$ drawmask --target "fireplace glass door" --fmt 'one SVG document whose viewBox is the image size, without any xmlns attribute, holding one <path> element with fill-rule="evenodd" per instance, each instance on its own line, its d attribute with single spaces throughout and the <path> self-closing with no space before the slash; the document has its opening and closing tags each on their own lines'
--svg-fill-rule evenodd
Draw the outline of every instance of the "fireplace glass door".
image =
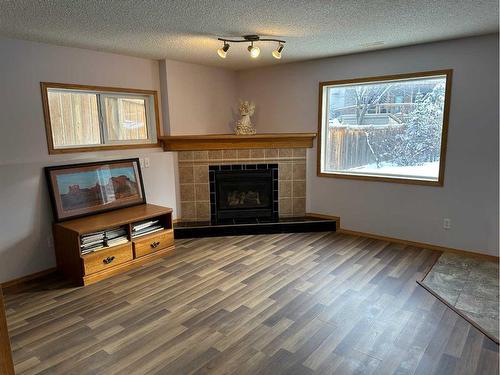
<svg viewBox="0 0 500 375">
<path fill-rule="evenodd" d="M 217 171 L 215 175 L 216 179 L 216 196 L 217 219 L 260 218 L 271 218 L 273 215 L 273 187 L 272 172 L 269 168 L 268 170 L 247 170 Z"/>
</svg>

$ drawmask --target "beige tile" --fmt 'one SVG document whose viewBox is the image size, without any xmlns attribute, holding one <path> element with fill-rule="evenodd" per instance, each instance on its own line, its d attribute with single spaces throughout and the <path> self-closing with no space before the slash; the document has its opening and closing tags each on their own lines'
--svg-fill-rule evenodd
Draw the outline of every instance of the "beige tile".
<svg viewBox="0 0 500 375">
<path fill-rule="evenodd" d="M 194 201 L 195 201 L 195 193 L 194 184 L 190 183 L 188 184 L 180 184 L 180 198 L 181 202 Z"/>
<path fill-rule="evenodd" d="M 290 198 L 282 198 L 280 199 L 279 200 L 279 215 L 289 215 L 293 213 L 292 199 Z"/>
<path fill-rule="evenodd" d="M 278 175 L 280 180 L 292 180 L 293 174 L 293 164 L 291 163 L 280 163 L 279 166 Z"/>
<path fill-rule="evenodd" d="M 193 151 L 193 160 L 198 161 L 204 161 L 208 160 L 208 151 Z"/>
<path fill-rule="evenodd" d="M 178 152 L 178 160 L 181 161 L 189 161 L 193 160 L 193 152 L 191 151 L 182 151 Z"/>
<path fill-rule="evenodd" d="M 292 157 L 293 155 L 293 149 L 288 149 L 282 148 L 284 149 L 279 149 L 279 156 L 280 158 L 285 157 Z"/>
<path fill-rule="evenodd" d="M 304 163 L 295 163 L 294 161 L 293 166 L 293 180 L 305 180 L 306 178 L 306 164 Z"/>
<path fill-rule="evenodd" d="M 196 213 L 195 202 L 181 202 L 181 216 L 182 220 L 194 220 L 196 217 Z"/>
<path fill-rule="evenodd" d="M 208 165 L 206 164 L 199 164 L 201 165 L 196 165 L 193 167 L 194 171 L 194 182 L 197 183 L 208 183 Z"/>
<path fill-rule="evenodd" d="M 293 198 L 293 215 L 296 216 L 303 216 L 305 213 L 305 198 Z"/>
<path fill-rule="evenodd" d="M 277 159 L 279 156 L 279 150 L 277 149 L 265 149 L 265 158 L 268 159 Z"/>
<path fill-rule="evenodd" d="M 249 159 L 250 157 L 250 150 L 248 149 L 239 149 L 241 150 L 237 150 L 238 159 Z"/>
<path fill-rule="evenodd" d="M 238 150 L 223 150 L 222 155 L 223 153 L 223 159 L 226 160 L 234 160 L 238 159 Z"/>
<path fill-rule="evenodd" d="M 209 219 L 210 215 L 210 206 L 209 202 L 196 202 L 196 220 L 200 221 L 207 220 Z"/>
<path fill-rule="evenodd" d="M 208 152 L 208 158 L 211 160 L 218 160 L 222 159 L 222 150 L 211 150 L 209 151 Z"/>
<path fill-rule="evenodd" d="M 179 183 L 181 184 L 194 182 L 194 175 L 193 170 L 194 172 L 193 166 L 192 164 L 189 164 L 185 165 L 179 165 Z"/>
<path fill-rule="evenodd" d="M 210 199 L 209 194 L 209 185 L 208 183 L 198 184 L 198 183 L 194 185 L 194 189 L 195 193 L 196 201 L 207 201 Z"/>
<path fill-rule="evenodd" d="M 306 196 L 306 181 L 293 181 L 293 197 L 296 198 L 302 198 Z"/>
<path fill-rule="evenodd" d="M 293 156 L 295 157 L 304 158 L 305 160 L 306 156 L 306 149 L 304 148 L 296 148 L 294 149 L 293 150 Z"/>
<path fill-rule="evenodd" d="M 261 159 L 265 158 L 265 153 L 264 149 L 251 149 L 250 152 L 250 157 L 253 159 Z"/>
<path fill-rule="evenodd" d="M 281 198 L 292 197 L 292 181 L 285 181 L 287 180 L 281 181 L 280 179 L 279 184 L 279 197 Z"/>
</svg>

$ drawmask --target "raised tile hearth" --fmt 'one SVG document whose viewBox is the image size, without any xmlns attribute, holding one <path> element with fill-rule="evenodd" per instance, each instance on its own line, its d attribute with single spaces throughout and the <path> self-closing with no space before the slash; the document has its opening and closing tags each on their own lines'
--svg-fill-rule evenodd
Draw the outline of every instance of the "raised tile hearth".
<svg viewBox="0 0 500 375">
<path fill-rule="evenodd" d="M 273 219 L 264 220 L 252 219 L 235 219 L 229 220 L 215 224 L 209 221 L 203 222 L 179 222 L 174 225 L 174 235 L 176 239 L 183 238 L 209 237 L 222 236 L 249 235 L 286 233 L 307 232 L 317 232 L 336 231 L 338 222 L 334 219 L 327 219 L 315 217 L 305 216 L 303 217 L 296 217 Z"/>
</svg>

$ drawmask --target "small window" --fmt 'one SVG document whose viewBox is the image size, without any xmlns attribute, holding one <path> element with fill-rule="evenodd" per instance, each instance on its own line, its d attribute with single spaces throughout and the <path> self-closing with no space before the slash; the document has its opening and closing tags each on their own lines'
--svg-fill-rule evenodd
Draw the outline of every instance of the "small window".
<svg viewBox="0 0 500 375">
<path fill-rule="evenodd" d="M 159 130 L 158 108 L 157 95 L 155 91 L 123 89 L 46 83 L 42 83 L 42 94 L 49 151 L 52 154 L 70 152 L 76 152 L 133 147 L 150 147 L 158 145 L 157 137 Z"/>
<path fill-rule="evenodd" d="M 442 186 L 443 181 L 452 70 L 440 71 L 320 83 L 320 111 L 318 159 L 318 175 L 322 176 L 434 185 Z"/>
</svg>

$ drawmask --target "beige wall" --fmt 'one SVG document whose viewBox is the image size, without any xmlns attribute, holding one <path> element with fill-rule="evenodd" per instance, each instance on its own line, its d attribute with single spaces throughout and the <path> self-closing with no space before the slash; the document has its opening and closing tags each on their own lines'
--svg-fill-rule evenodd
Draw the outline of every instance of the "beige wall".
<svg viewBox="0 0 500 375">
<path fill-rule="evenodd" d="M 166 79 L 166 85 L 168 92 L 168 123 L 165 128 L 171 135 L 188 134 L 221 134 L 233 132 L 234 124 L 237 119 L 236 73 L 230 70 L 211 67 L 169 60 L 164 60 L 160 62 L 161 77 Z M 163 106 L 167 105 L 164 100 Z"/>
<path fill-rule="evenodd" d="M 307 211 L 340 216 L 344 228 L 387 236 L 491 254 L 498 254 L 499 209 L 498 182 L 499 171 L 498 156 L 499 139 L 498 52 L 498 34 L 486 36 L 422 45 L 264 68 L 239 72 L 237 78 L 238 96 L 256 102 L 255 123 L 261 132 L 288 132 L 317 131 L 318 83 L 323 81 L 451 68 L 454 69 L 452 88 L 448 148 L 444 187 L 433 187 L 316 177 L 316 148 L 308 151 Z M 443 217 L 452 218 L 452 230 L 443 230 Z"/>
<path fill-rule="evenodd" d="M 163 115 L 165 133 L 177 134 L 231 133 L 237 119 L 237 98 L 255 100 L 257 107 L 254 119 L 258 132 L 288 132 L 317 131 L 318 81 L 448 68 L 454 68 L 449 141 L 444 188 L 320 178 L 315 173 L 316 149 L 308 149 L 307 211 L 341 216 L 343 226 L 350 229 L 492 254 L 498 254 L 498 34 L 481 37 L 291 64 L 236 73 L 226 70 L 167 60 L 161 62 L 94 51 L 0 38 L 0 126 L 3 134 L 0 140 L 0 282 L 55 266 L 51 237 L 51 214 L 45 181 L 42 174 L 44 166 L 68 163 L 127 157 L 150 157 L 151 167 L 143 170 L 148 202 L 178 208 L 179 196 L 176 153 L 166 153 L 158 149 L 119 151 L 52 156 L 47 155 L 39 82 L 46 81 L 152 89 L 161 91 L 162 106 L 169 109 Z M 452 218 L 452 229 L 446 232 L 442 229 L 442 217 Z"/>
<path fill-rule="evenodd" d="M 43 175 L 43 167 L 50 165 L 129 157 L 150 157 L 151 166 L 143 171 L 147 201 L 176 208 L 175 154 L 162 152 L 160 148 L 125 151 L 115 151 L 49 156 L 47 152 L 39 81 L 46 81 L 160 90 L 159 65 L 157 61 L 73 48 L 61 47 L 31 42 L 0 38 L 0 140 L 0 282 L 29 274 L 55 266 L 55 261 L 51 236 L 52 215 L 45 181 Z"/>
</svg>

